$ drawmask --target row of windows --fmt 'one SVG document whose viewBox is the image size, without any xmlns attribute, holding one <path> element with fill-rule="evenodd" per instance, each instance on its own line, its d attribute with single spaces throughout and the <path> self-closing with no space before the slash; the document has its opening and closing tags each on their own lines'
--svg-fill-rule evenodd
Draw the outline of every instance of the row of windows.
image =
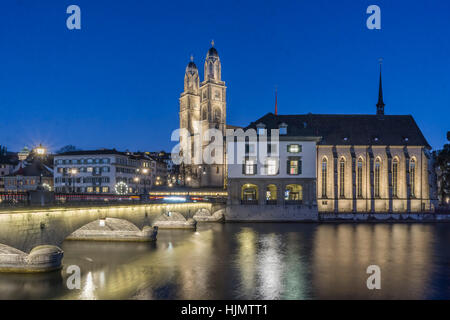
<svg viewBox="0 0 450 320">
<path fill-rule="evenodd" d="M 297 184 L 288 184 L 284 190 L 284 201 L 290 201 L 301 202 L 303 199 L 303 189 L 301 185 Z M 257 185 L 251 184 L 246 184 L 241 187 L 241 201 L 249 203 L 252 202 L 257 202 L 259 198 L 259 190 Z M 269 203 L 275 204 L 273 203 L 277 201 L 277 192 L 278 194 L 277 186 L 273 184 L 266 185 L 265 196 L 265 200 Z"/>
<path fill-rule="evenodd" d="M 297 157 L 288 157 L 286 168 L 286 173 L 289 175 L 298 175 L 302 174 L 302 162 L 301 158 Z M 261 174 L 266 175 L 279 175 L 279 163 L 277 159 L 268 159 L 263 167 Z M 256 160 L 250 159 L 245 159 L 244 163 L 242 167 L 242 173 L 246 175 L 255 175 L 258 173 L 257 169 L 258 165 Z"/>
<path fill-rule="evenodd" d="M 296 144 L 291 144 L 286 147 L 288 153 L 301 153 L 302 151 L 302 145 Z M 255 153 L 255 151 L 256 143 L 247 143 L 245 146 L 245 150 L 246 154 L 251 154 Z M 277 148 L 278 144 L 274 143 L 269 143 L 267 146 L 267 151 L 270 155 L 272 153 L 276 154 L 277 152 Z"/>
<path fill-rule="evenodd" d="M 60 167 L 57 168 L 57 172 L 63 174 L 68 174 L 87 173 L 92 173 L 99 174 L 102 172 L 106 173 L 111 171 L 110 167 L 105 166 L 103 167 L 80 167 L 76 168 Z M 137 169 L 119 167 L 115 167 L 115 171 L 119 173 L 135 174 L 137 173 Z"/>
<path fill-rule="evenodd" d="M 101 187 L 77 187 L 73 189 L 69 190 L 72 191 L 73 191 L 77 193 L 110 193 L 111 189 L 109 187 L 105 186 Z M 59 187 L 54 190 L 57 192 L 65 192 L 69 191 L 67 188 L 63 187 Z"/>
<path fill-rule="evenodd" d="M 278 128 L 279 130 L 279 134 L 282 135 L 287 135 L 287 124 L 283 123 L 281 123 Z M 260 135 L 264 135 L 265 133 L 265 125 L 263 124 L 259 124 L 261 125 L 257 125 L 257 133 Z M 306 127 L 306 123 L 304 123 L 304 127 Z"/>
<path fill-rule="evenodd" d="M 86 164 L 110 164 L 112 159 L 108 158 L 88 158 L 86 159 L 55 159 L 55 165 L 60 165 L 75 164 L 79 165 Z M 133 160 L 126 158 L 121 157 L 117 157 L 116 159 L 116 163 L 119 164 L 132 166 L 137 167 L 141 165 L 141 162 L 138 160 Z M 150 165 L 149 161 L 142 161 L 142 167 L 148 168 Z"/>
<path fill-rule="evenodd" d="M 100 163 L 104 164 L 108 164 L 110 163 L 110 159 L 108 158 L 89 158 L 87 159 L 59 159 L 55 160 L 55 164 L 100 164 Z"/>
<path fill-rule="evenodd" d="M 151 184 L 151 180 L 149 179 L 140 179 L 138 180 L 134 178 L 119 177 L 115 179 L 117 180 L 115 181 L 120 182 L 124 182 L 124 183 L 136 185 L 137 184 L 149 185 Z"/>
<path fill-rule="evenodd" d="M 356 174 L 356 191 L 358 199 L 363 197 L 363 160 L 358 158 Z M 394 158 L 392 164 L 392 174 L 391 178 L 392 188 L 392 197 L 398 197 L 398 169 L 399 163 L 397 158 Z M 381 161 L 378 157 L 375 162 L 374 173 L 374 196 L 379 199 L 380 196 L 380 183 Z M 346 164 L 344 159 L 341 159 L 339 163 L 339 196 L 343 199 L 345 196 L 345 168 Z M 409 180 L 411 192 L 411 197 L 415 197 L 415 187 L 416 165 L 414 157 L 410 162 L 409 175 Z M 327 169 L 328 163 L 325 157 L 322 161 L 322 197 L 327 198 Z"/>
<path fill-rule="evenodd" d="M 105 166 L 103 167 L 80 167 L 76 168 L 58 167 L 56 172 L 64 174 L 81 173 L 91 173 L 93 172 L 97 174 L 100 174 L 100 172 L 110 172 L 110 167 Z"/>
<path fill-rule="evenodd" d="M 96 184 L 103 183 L 109 183 L 111 178 L 107 177 L 90 177 L 76 178 L 72 178 L 58 177 L 56 178 L 55 179 L 55 183 L 66 183 L 70 184 L 77 183 L 92 183 Z"/>
</svg>

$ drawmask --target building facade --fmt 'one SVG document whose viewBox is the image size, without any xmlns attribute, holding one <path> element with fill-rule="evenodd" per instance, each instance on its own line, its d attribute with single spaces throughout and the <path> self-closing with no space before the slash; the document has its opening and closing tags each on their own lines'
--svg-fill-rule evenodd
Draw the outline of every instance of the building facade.
<svg viewBox="0 0 450 320">
<path fill-rule="evenodd" d="M 47 166 L 41 161 L 37 159 L 32 159 L 25 161 L 21 161 L 18 166 L 18 169 L 3 177 L 4 191 L 9 192 L 24 192 L 36 190 L 41 187 L 49 191 L 53 191 L 53 171 L 51 167 Z"/>
<path fill-rule="evenodd" d="M 214 42 L 212 42 L 212 47 L 208 50 L 204 65 L 204 81 L 200 82 L 199 72 L 191 56 L 191 61 L 186 68 L 184 82 L 184 90 L 180 98 L 180 110 L 179 114 L 180 122 L 180 129 L 185 130 L 188 134 L 180 137 L 181 153 L 187 160 L 182 164 L 182 168 L 185 185 L 192 187 L 223 187 L 225 178 L 225 168 L 223 155 L 215 155 L 219 160 L 211 164 L 207 164 L 201 159 L 196 159 L 194 151 L 194 140 L 200 137 L 200 146 L 201 158 L 208 143 L 202 139 L 203 135 L 209 129 L 216 129 L 220 131 L 223 138 L 226 128 L 226 88 L 225 83 L 221 78 L 221 63 L 218 52 L 214 46 Z"/>
<path fill-rule="evenodd" d="M 228 177 L 227 181 L 229 198 L 228 202 L 227 215 L 227 220 L 252 220 L 256 221 L 275 220 L 314 220 L 317 212 L 316 189 L 316 147 L 319 137 L 312 136 L 307 132 L 292 131 L 288 134 L 284 123 L 281 124 L 280 133 L 274 140 L 263 121 L 249 126 L 247 130 L 256 129 L 257 135 L 256 141 L 250 141 L 242 142 L 245 146 L 243 155 L 239 153 L 239 142 L 235 141 L 228 144 L 228 148 L 232 148 L 234 152 L 228 152 Z"/>
<path fill-rule="evenodd" d="M 68 152 L 54 156 L 54 182 L 55 192 L 62 193 L 93 193 L 116 194 L 142 194 L 148 192 L 152 185 L 152 174 L 151 160 L 143 155 L 102 149 L 104 150 L 80 151 Z"/>
<path fill-rule="evenodd" d="M 277 203 L 290 204 L 288 186 L 294 183 L 299 185 L 301 190 L 308 190 L 306 197 L 304 191 L 302 200 L 307 206 L 311 206 L 319 213 L 414 213 L 434 211 L 436 205 L 435 186 L 432 170 L 430 147 L 411 115 L 385 115 L 380 74 L 380 86 L 376 114 L 370 115 L 329 115 L 315 114 L 291 115 L 277 115 L 270 113 L 249 125 L 246 129 L 257 129 L 262 127 L 268 130 L 278 129 L 280 133 L 280 170 L 277 175 L 270 177 L 260 177 L 237 173 L 238 167 L 229 164 L 229 203 L 234 206 L 238 204 L 259 206 L 256 210 L 246 209 L 249 218 L 261 211 L 261 206 L 274 204 L 266 194 L 272 181 L 277 194 Z M 314 164 L 315 172 L 304 179 L 297 177 L 293 179 L 283 167 L 286 162 L 289 167 L 289 145 L 298 144 L 306 151 L 299 158 Z M 305 209 L 299 206 L 294 212 L 286 207 L 281 210 L 286 219 L 295 218 L 297 213 Z M 315 141 L 312 145 L 308 144 L 305 137 Z M 250 198 L 245 194 L 251 186 Z M 314 196 L 310 196 L 312 188 Z"/>
</svg>

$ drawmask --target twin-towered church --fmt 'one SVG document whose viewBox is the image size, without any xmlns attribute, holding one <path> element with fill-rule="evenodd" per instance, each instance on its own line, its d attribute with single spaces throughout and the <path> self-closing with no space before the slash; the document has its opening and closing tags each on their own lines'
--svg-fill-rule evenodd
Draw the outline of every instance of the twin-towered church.
<svg viewBox="0 0 450 320">
<path fill-rule="evenodd" d="M 246 155 L 241 164 L 183 165 L 183 171 L 186 185 L 192 187 L 219 187 L 227 189 L 229 196 L 228 204 L 231 209 L 227 220 L 241 220 L 244 214 L 247 220 L 273 220 L 275 212 L 282 212 L 286 219 L 300 219 L 316 212 L 343 213 L 365 213 L 428 212 L 434 209 L 435 190 L 430 169 L 430 147 L 411 115 L 385 115 L 380 71 L 378 99 L 374 114 L 332 115 L 319 114 L 283 115 L 269 113 L 248 125 L 244 130 L 251 129 L 268 135 L 269 142 L 271 129 L 280 129 L 279 144 L 270 148 L 272 155 L 262 164 L 257 161 L 257 148 L 246 147 Z M 212 47 L 208 50 L 204 65 L 204 80 L 200 81 L 199 71 L 192 59 L 186 68 L 183 93 L 180 98 L 180 127 L 194 133 L 194 123 L 199 120 L 203 129 L 214 128 L 221 130 L 225 137 L 226 123 L 226 87 L 221 78 L 221 61 L 213 42 Z"/>
</svg>

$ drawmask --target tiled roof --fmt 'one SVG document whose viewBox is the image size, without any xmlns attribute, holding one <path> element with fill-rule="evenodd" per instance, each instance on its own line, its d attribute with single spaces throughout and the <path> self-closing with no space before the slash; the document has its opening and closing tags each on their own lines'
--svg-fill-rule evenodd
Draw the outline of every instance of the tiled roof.
<svg viewBox="0 0 450 320">
<path fill-rule="evenodd" d="M 71 151 L 58 154 L 54 155 L 57 156 L 65 156 L 84 155 L 128 155 L 124 152 L 120 152 L 115 149 L 100 149 L 99 150 L 95 150 L 75 151 Z"/>
<path fill-rule="evenodd" d="M 424 136 L 411 115 L 340 115 L 318 114 L 288 115 L 276 115 L 269 113 L 256 121 L 251 123 L 247 128 L 256 128 L 259 123 L 263 123 L 267 129 L 277 129 L 279 125 L 285 123 L 287 126 L 287 136 L 317 136 L 321 137 L 320 145 L 410 145 L 430 147 Z"/>
<path fill-rule="evenodd" d="M 33 161 L 32 163 L 28 163 L 25 167 L 20 166 L 20 168 L 16 171 L 9 176 L 32 176 L 36 177 L 41 175 L 45 177 L 49 177 L 53 176 L 53 173 L 43 164 L 39 161 Z"/>
</svg>

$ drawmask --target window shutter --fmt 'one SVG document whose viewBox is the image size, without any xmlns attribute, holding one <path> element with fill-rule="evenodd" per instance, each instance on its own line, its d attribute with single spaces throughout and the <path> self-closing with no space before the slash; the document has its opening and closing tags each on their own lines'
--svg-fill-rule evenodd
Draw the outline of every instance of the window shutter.
<svg viewBox="0 0 450 320">
<path fill-rule="evenodd" d="M 299 160 L 298 163 L 298 173 L 301 174 L 302 174 L 302 160 Z"/>
<path fill-rule="evenodd" d="M 257 173 L 257 166 L 256 162 L 253 166 L 253 174 L 256 175 Z"/>
<path fill-rule="evenodd" d="M 287 169 L 287 173 L 289 176 L 290 172 L 290 160 L 287 160 L 286 171 Z"/>
<path fill-rule="evenodd" d="M 244 176 L 246 172 L 245 171 L 246 165 L 246 161 L 244 159 L 244 163 L 242 165 L 242 174 L 244 174 Z"/>
</svg>

